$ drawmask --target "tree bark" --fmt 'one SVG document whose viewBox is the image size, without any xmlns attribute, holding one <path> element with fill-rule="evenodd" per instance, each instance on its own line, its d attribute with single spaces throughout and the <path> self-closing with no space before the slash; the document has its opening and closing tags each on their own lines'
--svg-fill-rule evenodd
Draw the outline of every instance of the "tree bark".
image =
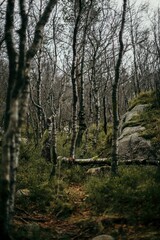
<svg viewBox="0 0 160 240">
<path fill-rule="evenodd" d="M 106 107 L 107 103 L 105 95 L 103 98 L 103 117 L 104 121 L 103 126 L 104 132 L 107 136 L 107 129 L 108 131 L 107 126 L 107 114 Z"/>
<path fill-rule="evenodd" d="M 91 158 L 87 159 L 75 159 L 75 164 L 85 166 L 92 165 L 90 166 L 96 165 L 100 166 L 102 165 L 106 165 L 111 166 L 111 160 L 107 158 L 99 158 L 97 159 Z M 141 160 L 143 161 L 135 160 L 129 160 L 125 161 L 125 160 L 123 161 L 119 161 L 119 164 L 122 165 L 144 165 L 144 166 L 148 165 L 159 166 L 159 161 L 147 160 Z M 70 162 L 68 158 L 60 158 L 62 159 L 58 159 L 63 162 L 61 163 L 65 163 L 69 164 Z"/>
<path fill-rule="evenodd" d="M 118 118 L 117 99 L 117 91 L 119 78 L 120 72 L 120 68 L 122 60 L 123 54 L 123 47 L 124 49 L 123 42 L 123 38 L 122 40 L 124 27 L 125 22 L 126 10 L 127 4 L 127 0 L 123 0 L 123 10 L 122 17 L 121 26 L 119 34 L 119 45 L 120 45 L 118 58 L 116 63 L 115 70 L 115 77 L 114 82 L 112 86 L 112 103 L 113 121 L 113 125 L 112 144 L 112 162 L 111 169 L 113 174 L 117 174 L 118 170 L 118 162 L 117 147 L 118 129 Z"/>
<path fill-rule="evenodd" d="M 70 151 L 70 159 L 73 160 L 75 159 L 75 153 L 77 134 L 77 109 L 78 91 L 77 87 L 76 70 L 77 50 L 77 38 L 80 21 L 80 18 L 82 9 L 82 5 L 81 0 L 79 0 L 77 17 L 76 18 L 73 35 L 73 41 L 72 48 L 73 52 L 72 65 L 71 71 L 72 89 L 73 98 L 72 103 L 72 135 Z"/>
<path fill-rule="evenodd" d="M 55 175 L 56 168 L 57 162 L 57 142 L 56 125 L 56 115 L 53 114 L 48 120 L 50 123 L 48 131 L 49 136 L 48 138 L 49 144 L 49 148 L 50 160 L 52 163 L 52 168 L 50 176 L 50 178 Z"/>
<path fill-rule="evenodd" d="M 91 9 L 92 9 L 92 0 L 91 0 L 88 8 L 87 13 L 84 29 L 83 33 L 82 46 L 82 52 L 81 61 L 80 72 L 81 76 L 80 81 L 80 90 L 79 103 L 80 107 L 79 114 L 79 130 L 78 132 L 76 145 L 79 147 L 82 141 L 83 134 L 87 128 L 85 118 L 85 113 L 84 96 L 84 65 L 85 55 L 86 43 L 86 39 L 89 22 Z"/>
<path fill-rule="evenodd" d="M 138 75 L 137 68 L 138 68 L 137 64 L 136 55 L 136 45 L 134 37 L 133 21 L 132 18 L 131 8 L 129 9 L 130 17 L 130 25 L 131 31 L 130 29 L 131 41 L 133 51 L 133 55 L 134 69 L 134 89 L 136 97 L 140 92 L 140 89 Z"/>
</svg>

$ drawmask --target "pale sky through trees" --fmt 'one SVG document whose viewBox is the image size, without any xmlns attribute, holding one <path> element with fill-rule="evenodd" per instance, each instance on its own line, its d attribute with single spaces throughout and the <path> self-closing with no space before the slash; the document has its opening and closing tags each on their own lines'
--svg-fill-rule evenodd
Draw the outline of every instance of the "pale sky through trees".
<svg viewBox="0 0 160 240">
<path fill-rule="evenodd" d="M 132 2 L 136 2 L 138 4 L 147 2 L 147 4 L 148 2 L 151 8 L 155 8 L 159 6 L 160 6 L 160 0 L 145 0 L 147 1 L 143 0 L 139 0 L 135 1 L 136 0 L 132 1 L 134 0 L 130 0 L 131 4 Z M 122 4 L 123 1 L 122 0 L 118 0 L 116 1 L 120 4 Z"/>
</svg>

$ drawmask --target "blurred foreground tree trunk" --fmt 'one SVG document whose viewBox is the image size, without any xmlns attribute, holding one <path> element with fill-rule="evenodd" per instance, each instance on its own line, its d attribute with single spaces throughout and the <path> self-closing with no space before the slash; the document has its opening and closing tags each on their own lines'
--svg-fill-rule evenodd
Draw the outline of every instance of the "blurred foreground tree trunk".
<svg viewBox="0 0 160 240">
<path fill-rule="evenodd" d="M 21 138 L 21 128 L 28 109 L 29 89 L 29 74 L 31 62 L 38 50 L 43 36 L 43 31 L 46 24 L 53 9 L 57 2 L 57 0 L 49 0 L 39 20 L 36 25 L 32 43 L 27 52 L 26 43 L 27 38 L 26 35 L 28 23 L 29 10 L 26 10 L 26 0 L 19 0 L 19 15 L 21 23 L 21 28 L 17 31 L 19 39 L 18 41 L 19 45 L 12 40 L 15 39 L 15 25 L 14 23 L 15 7 L 16 0 L 8 0 L 7 2 L 5 32 L 5 38 L 7 49 L 9 64 L 9 68 L 8 89 L 7 93 L 5 117 L 3 143 L 2 154 L 0 190 L 0 233 L 2 239 L 11 239 L 11 231 L 12 219 L 14 211 L 14 205 L 16 181 L 16 173 L 18 165 L 20 140 Z"/>
</svg>

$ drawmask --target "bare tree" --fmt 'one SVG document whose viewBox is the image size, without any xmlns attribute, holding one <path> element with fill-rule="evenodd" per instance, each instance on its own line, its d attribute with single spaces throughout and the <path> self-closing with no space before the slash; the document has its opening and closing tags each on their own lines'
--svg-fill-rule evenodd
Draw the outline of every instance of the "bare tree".
<svg viewBox="0 0 160 240">
<path fill-rule="evenodd" d="M 120 72 L 120 67 L 122 62 L 123 52 L 124 45 L 123 44 L 123 32 L 125 23 L 126 11 L 127 4 L 127 0 L 123 0 L 123 8 L 121 24 L 119 35 L 119 53 L 117 61 L 115 67 L 115 77 L 114 82 L 112 86 L 112 102 L 113 120 L 113 126 L 112 145 L 112 162 L 111 169 L 113 174 L 117 174 L 118 168 L 118 164 L 117 147 L 118 129 L 118 120 L 117 101 L 117 90 L 119 78 Z"/>
<path fill-rule="evenodd" d="M 73 98 L 72 103 L 72 135 L 70 153 L 70 159 L 73 160 L 75 159 L 75 151 L 77 135 L 77 114 L 78 110 L 77 107 L 78 95 L 77 82 L 77 78 L 76 71 L 77 67 L 76 64 L 78 63 L 77 60 L 77 44 L 78 32 L 81 18 L 82 10 L 82 4 L 83 4 L 81 0 L 77 1 L 74 2 L 75 6 L 75 23 L 73 32 L 73 36 L 72 51 L 73 52 L 72 61 L 71 73 L 72 87 Z"/>
<path fill-rule="evenodd" d="M 79 98 L 79 128 L 77 138 L 77 143 L 76 141 L 77 146 L 81 146 L 80 145 L 82 141 L 82 138 L 83 134 L 87 127 L 86 123 L 85 114 L 85 110 L 84 93 L 84 70 L 85 58 L 85 54 L 87 39 L 87 32 L 88 32 L 91 21 L 91 15 L 93 0 L 90 0 L 88 8 L 86 10 L 85 14 L 85 18 L 83 31 L 82 36 L 82 49 L 80 67 L 80 80 L 79 93 L 80 91 Z M 86 8 L 86 6 L 84 7 Z"/>
</svg>

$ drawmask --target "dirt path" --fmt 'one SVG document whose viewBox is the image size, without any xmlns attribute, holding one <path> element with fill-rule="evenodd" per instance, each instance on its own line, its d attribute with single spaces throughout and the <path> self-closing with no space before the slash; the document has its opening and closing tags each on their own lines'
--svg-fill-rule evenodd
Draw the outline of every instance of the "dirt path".
<svg viewBox="0 0 160 240">
<path fill-rule="evenodd" d="M 23 236 L 21 233 L 21 237 L 15 240 L 28 240 L 35 239 L 39 240 L 44 239 L 46 240 L 61 239 L 63 240 L 90 239 L 95 236 L 101 234 L 109 234 L 115 237 L 116 240 L 134 240 L 138 239 L 145 240 L 160 240 L 160 230 L 158 230 L 158 226 L 147 226 L 139 224 L 137 225 L 131 225 L 124 216 L 108 215 L 96 215 L 90 210 L 90 206 L 87 204 L 85 200 L 87 196 L 82 186 L 78 185 L 71 185 L 66 191 L 69 197 L 72 201 L 74 208 L 73 213 L 68 217 L 64 219 L 56 217 L 53 212 L 46 215 L 35 211 L 30 215 L 26 210 L 17 208 L 16 213 L 15 220 L 15 224 L 17 231 L 23 231 Z"/>
</svg>

